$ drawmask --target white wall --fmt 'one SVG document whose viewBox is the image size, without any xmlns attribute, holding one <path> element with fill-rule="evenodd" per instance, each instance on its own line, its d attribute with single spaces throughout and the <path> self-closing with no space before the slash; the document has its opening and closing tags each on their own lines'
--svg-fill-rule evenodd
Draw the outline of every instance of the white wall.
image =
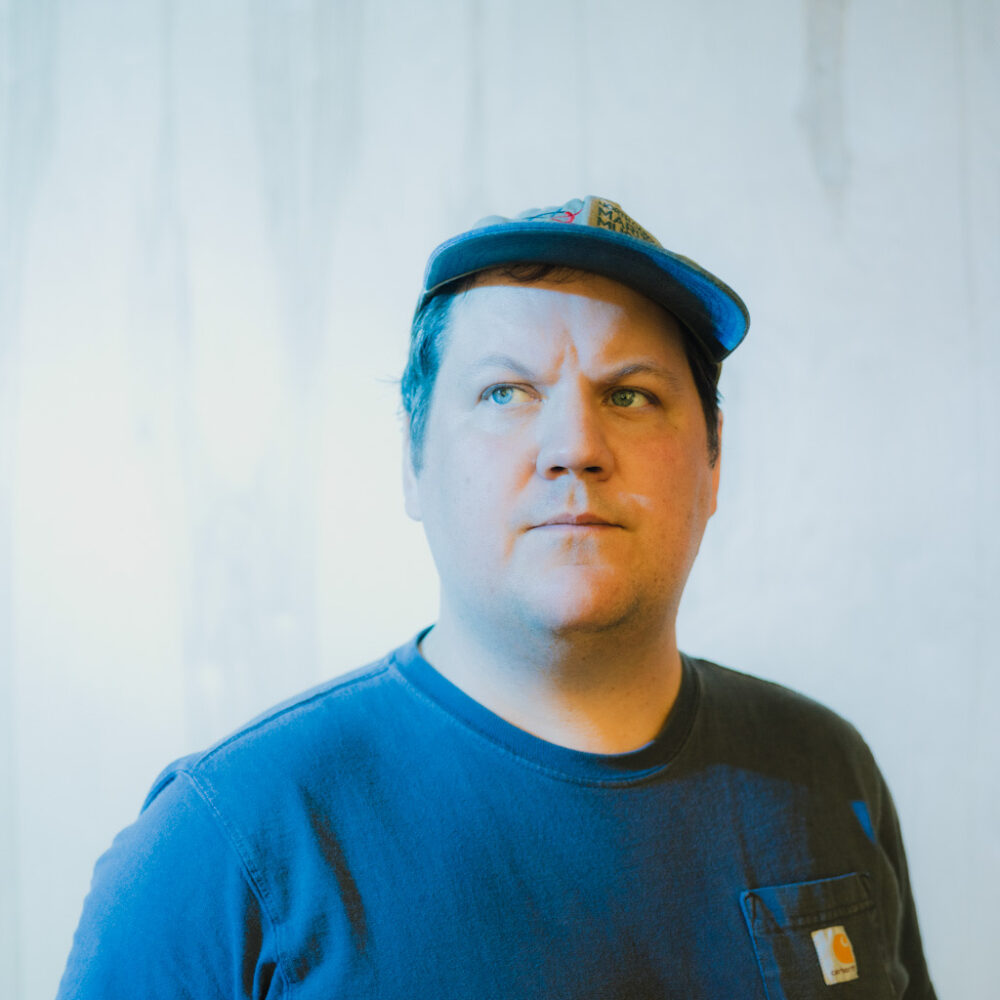
<svg viewBox="0 0 1000 1000">
<path fill-rule="evenodd" d="M 479 218 L 595 192 L 615 199 L 666 243 L 714 268 L 749 301 L 754 326 L 722 377 L 726 416 L 722 499 L 683 607 L 684 648 L 789 683 L 830 703 L 864 731 L 896 792 L 930 961 L 941 997 L 993 997 L 992 895 L 1000 881 L 998 569 L 1000 298 L 1000 6 L 992 0 L 431 0 L 200 1 L 0 0 L 0 964 L 17 1000 L 53 995 L 96 857 L 136 811 L 156 771 L 283 696 L 382 653 L 434 618 L 434 575 L 418 529 L 401 514 L 395 386 L 425 255 L 435 243 Z"/>
</svg>

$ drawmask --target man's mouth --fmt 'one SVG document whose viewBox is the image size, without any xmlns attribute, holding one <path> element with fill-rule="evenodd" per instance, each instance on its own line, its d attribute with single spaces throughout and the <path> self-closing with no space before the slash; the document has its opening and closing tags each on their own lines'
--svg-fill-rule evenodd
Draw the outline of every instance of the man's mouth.
<svg viewBox="0 0 1000 1000">
<path fill-rule="evenodd" d="M 577 514 L 560 514 L 533 527 L 537 528 L 617 528 L 621 526 L 593 513 L 585 512 Z"/>
</svg>

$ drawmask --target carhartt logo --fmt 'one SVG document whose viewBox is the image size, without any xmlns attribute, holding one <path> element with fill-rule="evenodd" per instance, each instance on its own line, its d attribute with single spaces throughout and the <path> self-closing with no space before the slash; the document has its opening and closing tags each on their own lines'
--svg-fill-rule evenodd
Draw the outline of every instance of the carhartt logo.
<svg viewBox="0 0 1000 1000">
<path fill-rule="evenodd" d="M 826 985 L 833 985 L 858 979 L 859 975 L 852 945 L 842 925 L 836 925 L 812 932 L 812 937 Z"/>
</svg>

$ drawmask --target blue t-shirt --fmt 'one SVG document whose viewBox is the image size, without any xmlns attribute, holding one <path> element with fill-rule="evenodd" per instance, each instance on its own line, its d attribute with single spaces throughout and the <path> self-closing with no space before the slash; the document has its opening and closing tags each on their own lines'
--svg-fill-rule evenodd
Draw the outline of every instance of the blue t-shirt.
<svg viewBox="0 0 1000 1000">
<path fill-rule="evenodd" d="M 659 737 L 636 752 L 609 756 L 578 752 L 545 742 L 503 721 L 450 684 L 421 657 L 415 640 L 375 664 L 322 686 L 264 715 L 206 752 L 182 759 L 160 775 L 138 819 L 98 862 L 59 998 L 407 998 L 606 1000 L 655 998 L 776 1000 L 826 997 L 833 983 L 837 1000 L 881 997 L 932 998 L 895 813 L 871 753 L 852 727 L 827 709 L 782 687 L 684 656 L 681 692 Z"/>
</svg>

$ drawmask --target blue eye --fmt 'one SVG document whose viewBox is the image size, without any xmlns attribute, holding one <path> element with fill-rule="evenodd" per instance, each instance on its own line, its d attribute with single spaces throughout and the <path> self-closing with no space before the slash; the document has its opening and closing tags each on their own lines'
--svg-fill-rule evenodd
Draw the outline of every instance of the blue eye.
<svg viewBox="0 0 1000 1000">
<path fill-rule="evenodd" d="M 499 406 L 506 406 L 517 401 L 524 402 L 528 397 L 528 392 L 523 388 L 515 385 L 507 384 L 501 384 L 488 389 L 484 394 L 483 398 L 491 401 Z"/>
<path fill-rule="evenodd" d="M 489 398 L 499 405 L 504 405 L 510 402 L 513 397 L 514 387 L 507 385 L 501 385 L 493 388 L 489 393 Z"/>
</svg>

